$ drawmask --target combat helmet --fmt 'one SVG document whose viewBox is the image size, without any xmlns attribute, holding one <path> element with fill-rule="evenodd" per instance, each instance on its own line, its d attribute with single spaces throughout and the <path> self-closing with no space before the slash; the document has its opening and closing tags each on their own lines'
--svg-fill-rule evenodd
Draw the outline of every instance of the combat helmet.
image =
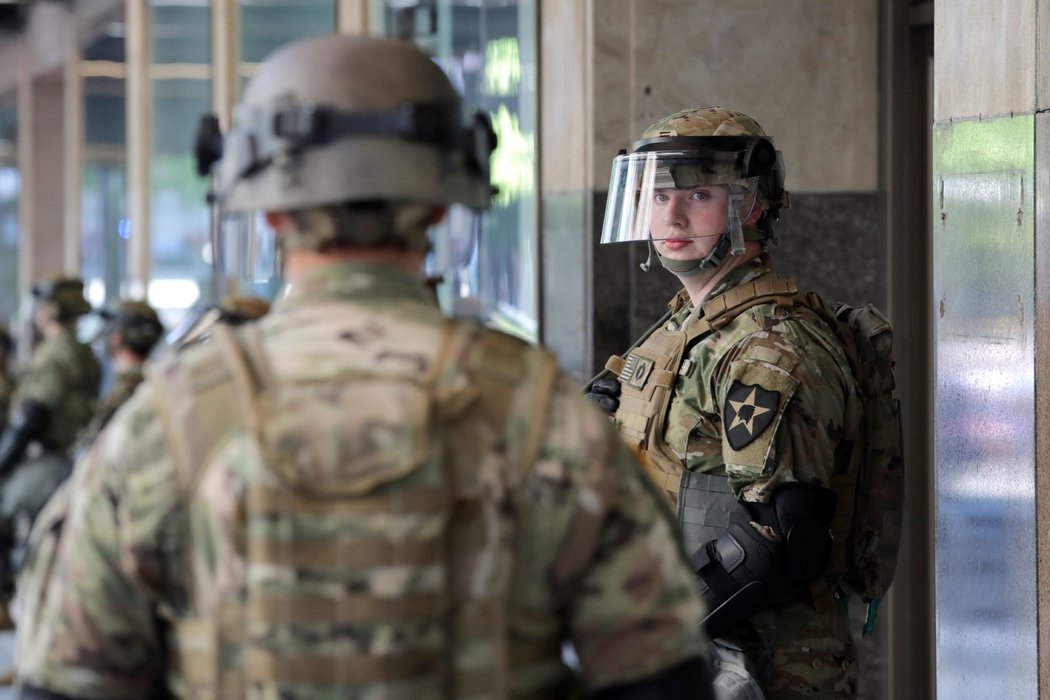
<svg viewBox="0 0 1050 700">
<path fill-rule="evenodd" d="M 458 202 L 478 211 L 489 207 L 492 193 L 488 159 L 495 145 L 495 134 L 485 115 L 466 116 L 460 96 L 438 65 L 410 42 L 377 37 L 334 35 L 295 41 L 272 54 L 250 81 L 234 113 L 231 131 L 221 139 L 221 155 L 214 138 L 198 142 L 199 171 L 205 172 L 218 156 L 214 198 L 225 212 L 257 210 L 299 212 L 332 205 L 356 206 L 364 210 L 402 202 L 437 207 Z M 309 242 L 308 248 L 323 248 L 324 240 Z"/>
<path fill-rule="evenodd" d="M 118 332 L 122 343 L 136 353 L 143 356 L 148 355 L 163 335 L 164 328 L 156 311 L 145 301 L 121 299 L 113 306 L 106 307 L 99 311 L 99 315 L 105 322 L 102 333 L 108 336 Z"/>
<path fill-rule="evenodd" d="M 84 295 L 84 285 L 82 279 L 61 275 L 57 275 L 49 279 L 36 283 L 32 288 L 32 296 L 36 301 L 49 304 L 51 308 L 51 317 L 62 323 L 68 323 L 90 312 L 92 308 Z"/>
<path fill-rule="evenodd" d="M 646 128 L 630 153 L 623 151 L 614 160 L 601 242 L 650 241 L 655 237 L 650 226 L 653 194 L 664 188 L 698 188 L 719 185 L 727 187 L 726 228 L 709 254 L 700 260 L 669 261 L 661 258 L 661 263 L 678 274 L 687 275 L 719 266 L 728 254 L 743 254 L 746 240 L 760 240 L 764 245 L 776 243 L 773 226 L 781 209 L 789 206 L 789 197 L 784 188 L 785 169 L 781 153 L 777 151 L 772 140 L 755 120 L 743 113 L 716 106 L 691 108 L 669 115 Z M 751 228 L 746 225 L 757 208 L 761 214 Z"/>
</svg>

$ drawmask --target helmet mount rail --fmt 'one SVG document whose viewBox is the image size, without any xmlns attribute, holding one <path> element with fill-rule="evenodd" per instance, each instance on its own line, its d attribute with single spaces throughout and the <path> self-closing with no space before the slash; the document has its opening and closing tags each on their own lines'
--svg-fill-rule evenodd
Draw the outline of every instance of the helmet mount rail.
<svg viewBox="0 0 1050 700">
<path fill-rule="evenodd" d="M 465 125 L 458 104 L 446 102 L 405 103 L 392 111 L 347 112 L 316 103 L 287 104 L 258 114 L 256 121 L 284 143 L 271 153 L 260 153 L 258 146 L 260 140 L 252 130 L 238 135 L 236 130 L 224 138 L 216 115 L 208 114 L 201 117 L 195 141 L 195 152 L 198 174 L 205 177 L 223 156 L 225 139 L 240 137 L 247 140 L 249 156 L 237 170 L 237 180 L 250 178 L 275 164 L 284 163 L 308 149 L 323 146 L 343 138 L 368 137 L 389 138 L 435 146 L 443 150 L 462 153 L 467 166 L 479 173 L 486 173 L 489 156 L 497 144 L 497 135 L 487 114 L 477 111 Z M 213 192 L 208 201 L 216 199 Z"/>
</svg>

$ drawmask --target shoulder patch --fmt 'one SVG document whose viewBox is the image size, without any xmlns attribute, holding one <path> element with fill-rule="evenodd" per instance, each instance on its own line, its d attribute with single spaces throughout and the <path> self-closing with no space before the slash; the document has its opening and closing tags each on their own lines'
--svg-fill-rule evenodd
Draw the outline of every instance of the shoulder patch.
<svg viewBox="0 0 1050 700">
<path fill-rule="evenodd" d="M 757 384 L 746 384 L 736 379 L 727 393 L 723 413 L 723 422 L 726 438 L 732 450 L 741 450 L 752 442 L 767 429 L 778 412 L 781 396 L 780 392 L 766 389 Z"/>
</svg>

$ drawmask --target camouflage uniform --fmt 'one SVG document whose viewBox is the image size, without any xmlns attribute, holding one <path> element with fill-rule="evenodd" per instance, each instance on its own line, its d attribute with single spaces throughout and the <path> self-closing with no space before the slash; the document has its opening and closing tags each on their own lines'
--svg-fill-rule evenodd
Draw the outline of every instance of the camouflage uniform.
<svg viewBox="0 0 1050 700">
<path fill-rule="evenodd" d="M 91 419 L 96 400 L 100 378 L 99 364 L 90 348 L 77 340 L 72 329 L 66 326 L 53 338 L 45 340 L 34 352 L 31 369 L 23 378 L 17 393 L 16 404 L 21 401 L 32 401 L 47 407 L 48 419 L 37 441 L 42 450 L 42 455 L 26 457 L 4 484 L 0 516 L 9 521 L 23 513 L 34 516 L 69 472 L 71 450 L 79 433 Z"/>
<path fill-rule="evenodd" d="M 858 433 L 861 408 L 847 360 L 832 330 L 805 308 L 789 309 L 760 303 L 719 330 L 701 338 L 687 353 L 688 371 L 675 383 L 664 438 L 689 471 L 726 475 L 739 499 L 764 503 L 778 486 L 794 481 L 830 487 L 831 474 Z M 728 637 L 744 650 L 768 699 L 805 697 L 854 698 L 857 687 L 856 654 L 845 609 L 836 604 L 816 606 L 810 600 L 760 611 Z M 734 270 L 712 290 L 711 298 L 772 271 L 766 256 Z M 761 416 L 761 401 L 749 420 L 742 406 L 754 401 L 749 390 L 733 407 L 731 391 L 742 384 L 780 395 Z M 697 309 L 689 303 L 668 322 L 680 328 L 697 315 Z M 748 433 L 732 447 L 725 426 Z"/>
<path fill-rule="evenodd" d="M 845 610 L 833 601 L 824 581 L 834 525 L 852 513 L 851 503 L 836 504 L 832 477 L 846 472 L 859 434 L 863 407 L 845 352 L 833 329 L 809 308 L 793 283 L 773 276 L 768 254 L 780 210 L 789 206 L 782 155 L 753 118 L 719 106 L 679 111 L 649 126 L 631 148 L 614 158 L 602 243 L 641 241 L 686 287 L 672 302 L 672 313 L 624 357 L 613 357 L 587 389 L 593 400 L 612 414 L 623 438 L 642 453 L 647 470 L 678 510 L 703 594 L 715 610 L 704 626 L 719 635 L 716 686 L 735 700 L 761 692 L 771 700 L 805 697 L 854 698 L 857 684 L 856 656 Z"/>
<path fill-rule="evenodd" d="M 100 379 L 99 363 L 90 348 L 77 340 L 72 327 L 65 327 L 56 337 L 43 341 L 34 353 L 31 368 L 21 382 L 16 401 L 33 400 L 47 407 L 49 411 L 49 421 L 39 441 L 45 449 L 66 452 L 74 445 L 79 432 L 91 419 L 97 399 Z"/>
<path fill-rule="evenodd" d="M 142 364 L 127 367 L 117 372 L 113 379 L 113 385 L 110 390 L 98 403 L 93 417 L 80 438 L 82 444 L 89 445 L 109 422 L 119 407 L 123 405 L 133 394 L 143 380 Z"/>
<path fill-rule="evenodd" d="M 253 328 L 280 390 L 266 395 L 285 401 L 263 420 L 263 443 L 242 430 L 225 431 L 200 451 L 210 456 L 187 491 L 160 413 L 179 397 L 159 394 L 155 380 L 148 379 L 77 466 L 69 518 L 46 592 L 26 603 L 19 655 L 18 677 L 34 686 L 87 698 L 158 697 L 163 686 L 179 697 L 202 697 L 195 683 L 216 673 L 232 681 L 223 697 L 239 696 L 243 683 L 254 697 L 429 697 L 411 684 L 353 683 L 349 667 L 393 660 L 402 676 L 412 676 L 411 651 L 428 650 L 449 634 L 444 653 L 456 669 L 447 679 L 452 697 L 498 697 L 512 692 L 539 697 L 566 697 L 569 674 L 561 663 L 561 641 L 573 642 L 588 686 L 596 688 L 650 676 L 704 652 L 696 625 L 703 608 L 668 513 L 605 419 L 585 403 L 571 379 L 558 375 L 542 412 L 544 428 L 534 432 L 531 407 L 511 405 L 505 434 L 491 434 L 469 408 L 477 393 L 465 371 L 476 343 L 518 344 L 505 336 L 477 329 L 474 342 L 453 352 L 434 389 L 441 414 L 467 416 L 426 434 L 396 433 L 407 419 L 396 411 L 378 423 L 355 424 L 354 415 L 398 405 L 387 391 L 370 396 L 367 382 L 434 369 L 448 325 L 422 282 L 398 267 L 342 263 L 314 271 Z M 372 446 L 384 454 L 430 452 L 422 466 L 369 492 L 364 502 L 402 503 L 407 510 L 392 521 L 382 513 L 346 510 L 321 521 L 303 509 L 256 521 L 247 495 L 269 487 L 276 464 L 263 464 L 259 451 L 290 456 L 281 473 L 311 479 L 318 462 Z M 385 557 L 411 550 L 433 525 L 411 502 L 436 485 L 468 500 L 464 513 L 453 509 L 451 552 L 460 553 L 464 538 L 496 558 L 464 552 L 438 569 L 324 563 L 298 551 L 295 565 L 267 564 L 248 552 L 282 533 L 348 531 L 345 557 L 366 557 L 377 538 L 405 536 L 402 546 L 387 544 Z M 401 601 L 440 585 L 445 577 L 453 600 L 442 625 L 405 623 L 373 609 L 355 624 L 338 623 L 361 596 Z M 332 614 L 281 621 L 252 619 L 246 596 L 258 587 L 274 595 L 295 592 L 332 596 Z M 327 653 L 331 662 L 316 671 L 342 679 L 326 685 L 315 675 L 279 685 L 252 682 L 253 664 L 268 653 L 272 665 L 304 653 L 312 661 Z M 218 342 L 180 351 L 160 370 L 165 378 L 199 376 L 215 384 Z M 507 462 L 531 432 L 539 437 L 537 460 L 525 466 Z M 471 674 L 493 679 L 502 657 L 507 664 L 507 688 L 464 683 Z M 544 364 L 542 350 L 521 350 L 529 372 Z M 482 617 L 484 592 L 504 590 Z M 199 664 L 208 643 L 220 647 L 210 663 Z M 384 435 L 399 436 L 382 448 Z"/>
</svg>

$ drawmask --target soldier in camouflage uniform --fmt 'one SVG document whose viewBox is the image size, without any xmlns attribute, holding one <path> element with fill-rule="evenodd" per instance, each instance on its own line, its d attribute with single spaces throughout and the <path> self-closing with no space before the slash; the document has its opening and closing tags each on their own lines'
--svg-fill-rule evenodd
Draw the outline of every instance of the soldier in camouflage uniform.
<svg viewBox="0 0 1050 700">
<path fill-rule="evenodd" d="M 711 613 L 704 622 L 721 659 L 716 685 L 721 697 L 782 699 L 807 697 L 856 698 L 856 656 L 845 608 L 834 600 L 824 580 L 832 550 L 832 520 L 852 515 L 850 503 L 837 504 L 832 477 L 845 470 L 863 413 L 847 357 L 833 330 L 802 302 L 795 284 L 773 274 L 769 250 L 779 209 L 787 205 L 781 156 L 759 125 L 745 114 L 718 107 L 686 109 L 648 127 L 632 152 L 618 156 L 615 163 L 602 242 L 643 240 L 685 287 L 670 303 L 670 313 L 622 357 L 614 356 L 589 388 L 589 397 L 612 414 L 622 436 L 642 455 L 647 471 L 677 507 L 687 547 Z"/>
<path fill-rule="evenodd" d="M 489 204 L 488 158 L 494 144 L 485 118 L 465 122 L 457 93 L 435 64 L 411 44 L 387 39 L 334 36 L 294 42 L 267 60 L 246 89 L 217 166 L 218 200 L 229 213 L 262 208 L 285 248 L 288 289 L 264 319 L 235 328 L 218 323 L 208 343 L 192 344 L 149 367 L 147 379 L 77 465 L 69 518 L 46 589 L 27 612 L 18 658 L 23 698 L 264 697 L 301 698 L 568 698 L 575 677 L 602 698 L 710 698 L 704 641 L 695 623 L 704 610 L 667 509 L 604 417 L 587 404 L 547 352 L 468 322 L 443 317 L 421 275 L 427 228 L 454 201 L 479 209 Z M 572 642 L 579 661 L 578 675 L 561 662 L 563 643 Z"/>
<path fill-rule="evenodd" d="M 57 277 L 34 287 L 34 323 L 43 340 L 33 353 L 31 368 L 20 383 L 10 421 L 0 439 L 0 478 L 4 478 L 0 500 L 0 616 L 0 624 L 10 625 L 6 612 L 14 590 L 12 553 L 20 532 L 27 533 L 32 520 L 70 471 L 70 452 L 78 433 L 90 420 L 98 392 L 100 377 L 99 364 L 90 348 L 77 340 L 74 327 L 76 320 L 90 310 L 80 279 Z"/>
<path fill-rule="evenodd" d="M 107 354 L 110 359 L 114 373 L 113 385 L 109 391 L 99 402 L 91 422 L 81 437 L 82 444 L 89 444 L 107 424 L 119 407 L 129 399 L 143 380 L 143 366 L 153 349 L 163 336 L 164 328 L 155 310 L 146 301 L 120 300 L 111 308 L 104 308 L 99 313 L 105 323 L 102 332 Z"/>
</svg>

